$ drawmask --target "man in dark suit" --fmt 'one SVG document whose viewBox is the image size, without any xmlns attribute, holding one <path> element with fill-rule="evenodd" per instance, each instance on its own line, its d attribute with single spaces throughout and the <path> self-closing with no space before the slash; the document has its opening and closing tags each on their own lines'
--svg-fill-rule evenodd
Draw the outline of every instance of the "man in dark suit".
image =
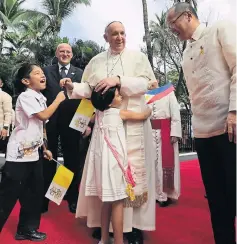
<svg viewBox="0 0 237 244">
<path fill-rule="evenodd" d="M 48 147 L 51 151 L 55 159 L 57 160 L 59 135 L 64 159 L 64 165 L 74 173 L 74 177 L 70 187 L 65 198 L 68 202 L 70 212 L 75 213 L 78 195 L 78 188 L 80 181 L 80 171 L 84 164 L 83 159 L 86 152 L 82 151 L 82 146 L 87 147 L 88 139 L 83 138 L 80 132 L 70 128 L 69 125 L 80 102 L 78 99 L 66 99 L 59 107 L 52 117 L 51 117 L 46 125 L 46 129 L 48 142 Z M 81 82 L 82 70 L 71 65 L 70 63 L 73 55 L 71 45 L 64 43 L 58 45 L 56 52 L 56 56 L 58 60 L 58 63 L 44 68 L 44 72 L 47 80 L 47 86 L 43 93 L 47 99 L 47 105 L 49 106 L 54 100 L 57 95 L 62 89 L 60 86 L 60 80 L 65 79 L 69 79 L 73 82 Z M 44 164 L 44 180 L 45 194 L 56 172 L 56 163 L 52 161 L 51 162 L 45 161 Z M 45 197 L 42 212 L 43 213 L 48 211 L 49 200 Z"/>
</svg>

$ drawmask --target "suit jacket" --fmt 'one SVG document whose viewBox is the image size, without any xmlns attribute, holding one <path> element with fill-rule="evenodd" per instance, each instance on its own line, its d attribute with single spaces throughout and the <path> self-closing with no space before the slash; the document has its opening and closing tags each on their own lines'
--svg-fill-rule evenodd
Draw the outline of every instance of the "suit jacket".
<svg viewBox="0 0 237 244">
<path fill-rule="evenodd" d="M 49 106 L 54 100 L 58 94 L 62 89 L 59 84 L 60 79 L 61 81 L 61 76 L 60 76 L 58 64 L 53 65 L 49 66 L 43 68 L 44 73 L 46 77 L 46 89 L 42 92 L 47 99 L 47 106 Z M 66 99 L 66 100 L 62 102 L 57 110 L 49 120 L 50 124 L 56 129 L 58 129 L 57 126 L 58 125 L 57 121 L 59 121 L 66 125 L 68 128 L 69 124 L 68 121 L 71 120 L 75 112 L 80 100 L 68 99 Z M 67 77 L 71 79 L 73 83 L 74 82 L 81 82 L 81 79 L 83 71 L 80 69 L 71 65 L 70 64 L 70 69 L 68 70 Z"/>
<path fill-rule="evenodd" d="M 61 86 L 60 88 L 59 82 L 61 78 L 59 71 L 59 67 L 58 64 L 53 65 L 49 66 L 43 68 L 46 78 L 46 89 L 42 92 L 43 94 L 47 99 L 47 106 L 49 106 L 54 100 L 60 91 L 62 91 Z M 81 80 L 83 71 L 80 69 L 71 65 L 70 64 L 70 68 L 66 76 L 72 80 L 72 82 L 78 82 L 78 84 Z"/>
</svg>

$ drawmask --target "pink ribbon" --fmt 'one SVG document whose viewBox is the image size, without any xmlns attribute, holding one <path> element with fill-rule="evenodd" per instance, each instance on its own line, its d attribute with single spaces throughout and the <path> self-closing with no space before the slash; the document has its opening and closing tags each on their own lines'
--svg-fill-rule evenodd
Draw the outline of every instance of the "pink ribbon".
<svg viewBox="0 0 237 244">
<path fill-rule="evenodd" d="M 129 160 L 128 161 L 128 166 L 125 170 L 119 158 L 119 154 L 116 149 L 112 144 L 108 138 L 104 129 L 104 138 L 107 144 L 111 151 L 118 163 L 124 175 L 125 179 L 128 184 L 131 184 L 132 187 L 135 187 L 136 185 L 134 178 L 135 173 L 134 172 L 132 169 L 132 167 Z M 103 128 L 102 120 L 100 123 L 98 116 L 99 117 L 97 113 L 97 117 L 96 115 L 101 131 Z"/>
</svg>

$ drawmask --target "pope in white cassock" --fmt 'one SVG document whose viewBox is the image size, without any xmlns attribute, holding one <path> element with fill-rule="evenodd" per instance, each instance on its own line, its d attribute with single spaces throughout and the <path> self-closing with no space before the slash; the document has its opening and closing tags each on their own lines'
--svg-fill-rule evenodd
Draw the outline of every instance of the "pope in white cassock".
<svg viewBox="0 0 237 244">
<path fill-rule="evenodd" d="M 123 97 L 122 108 L 138 112 L 143 111 L 146 107 L 145 95 L 148 89 L 152 89 L 152 82 L 156 79 L 146 55 L 138 51 L 132 51 L 125 48 L 126 40 L 125 28 L 121 22 L 116 21 L 111 23 L 106 27 L 104 37 L 110 46 L 109 50 L 99 54 L 92 59 L 87 66 L 84 72 L 81 83 L 71 83 L 61 84 L 72 90 L 70 96 L 73 98 L 90 98 L 92 90 L 95 86 L 97 90 L 105 89 L 106 90 L 117 85 L 120 86 L 120 92 Z M 135 191 L 136 199 L 124 208 L 124 232 L 130 232 L 126 235 L 129 244 L 143 244 L 143 239 L 141 230 L 151 231 L 155 230 L 155 201 L 155 150 L 152 137 L 151 122 L 148 120 L 144 122 L 133 122 L 129 121 L 124 124 L 126 133 L 127 148 L 128 158 L 135 170 L 136 174 L 136 184 Z M 86 158 L 80 189 L 77 208 L 76 217 L 87 217 L 87 225 L 90 227 L 101 227 L 101 208 L 102 204 L 98 197 L 93 195 L 90 191 L 91 188 L 90 183 L 86 183 L 86 177 L 88 169 L 90 166 L 89 157 Z M 95 134 L 96 130 L 92 133 Z"/>
<path fill-rule="evenodd" d="M 173 86 L 170 83 L 153 91 L 157 94 L 153 98 L 154 102 L 150 103 L 152 107 L 152 112 L 151 123 L 153 132 L 153 136 L 156 148 L 156 199 L 161 207 L 165 207 L 172 203 L 172 200 L 178 200 L 180 193 L 180 169 L 179 152 L 178 139 L 182 137 L 181 128 L 181 122 L 179 105 L 173 90 L 174 90 Z"/>
</svg>

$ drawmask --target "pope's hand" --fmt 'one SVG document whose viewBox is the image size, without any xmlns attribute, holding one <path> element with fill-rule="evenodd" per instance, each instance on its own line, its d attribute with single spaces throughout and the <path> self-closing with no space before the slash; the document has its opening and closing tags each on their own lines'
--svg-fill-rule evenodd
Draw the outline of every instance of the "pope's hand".
<svg viewBox="0 0 237 244">
<path fill-rule="evenodd" d="M 73 90 L 74 86 L 72 80 L 69 78 L 64 78 L 60 80 L 60 87 L 63 88 L 64 87 L 68 90 Z"/>
<path fill-rule="evenodd" d="M 102 94 L 104 94 L 109 88 L 114 87 L 117 85 L 120 85 L 120 81 L 119 77 L 108 77 L 110 78 L 106 78 L 102 80 L 96 85 L 95 90 L 97 92 L 101 90 L 103 90 Z"/>
<path fill-rule="evenodd" d="M 224 130 L 225 134 L 227 132 L 229 137 L 229 141 L 232 142 L 236 143 L 236 111 L 230 111 L 228 114 Z"/>
</svg>

